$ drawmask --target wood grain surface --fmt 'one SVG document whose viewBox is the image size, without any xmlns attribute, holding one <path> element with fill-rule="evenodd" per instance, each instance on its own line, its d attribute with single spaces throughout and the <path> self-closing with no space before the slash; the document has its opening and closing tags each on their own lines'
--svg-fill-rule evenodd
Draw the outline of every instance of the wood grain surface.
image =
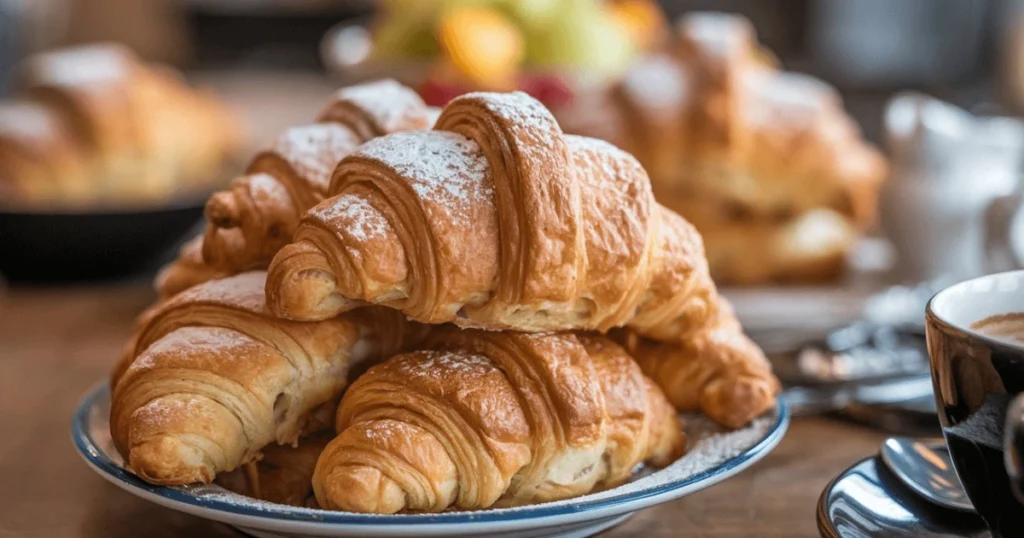
<svg viewBox="0 0 1024 538">
<path fill-rule="evenodd" d="M 126 339 L 133 316 L 154 298 L 146 283 L 82 287 L 9 289 L 0 296 L 0 537 L 171 537 L 242 536 L 232 528 L 164 509 L 123 492 L 94 474 L 77 456 L 68 436 L 71 415 L 83 393 L 106 376 Z M 604 533 L 603 537 L 651 536 L 696 537 L 776 537 L 794 538 L 818 536 L 814 519 L 816 499 L 830 479 L 850 464 L 877 451 L 882 433 L 828 419 L 796 419 L 780 446 L 763 461 L 730 480 L 695 495 L 640 512 L 623 525 Z"/>
</svg>

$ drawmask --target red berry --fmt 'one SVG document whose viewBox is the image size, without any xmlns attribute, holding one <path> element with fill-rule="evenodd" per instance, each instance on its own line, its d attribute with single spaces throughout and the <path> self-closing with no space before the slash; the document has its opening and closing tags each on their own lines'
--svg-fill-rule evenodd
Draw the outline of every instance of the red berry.
<svg viewBox="0 0 1024 538">
<path fill-rule="evenodd" d="M 418 91 L 426 104 L 440 107 L 444 106 L 450 101 L 456 97 L 468 91 L 452 83 L 448 83 L 430 78 L 426 78 L 418 87 Z"/>
<path fill-rule="evenodd" d="M 522 77 L 521 84 L 525 92 L 533 96 L 549 107 L 568 104 L 572 101 L 574 96 L 572 90 L 557 75 L 547 74 Z"/>
</svg>

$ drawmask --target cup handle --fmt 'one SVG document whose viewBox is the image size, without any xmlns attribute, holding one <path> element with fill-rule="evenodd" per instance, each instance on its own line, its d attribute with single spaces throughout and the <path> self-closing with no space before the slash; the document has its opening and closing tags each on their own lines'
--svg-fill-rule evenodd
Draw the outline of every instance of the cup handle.
<svg viewBox="0 0 1024 538">
<path fill-rule="evenodd" d="M 988 206 L 984 213 L 984 251 L 985 269 L 987 273 L 1003 272 L 1018 269 L 1024 266 L 1024 262 L 1015 248 L 1012 239 L 1012 225 L 1015 217 L 1024 202 L 1024 191 L 1019 191 L 994 199 Z"/>
<path fill-rule="evenodd" d="M 1018 394 L 1011 402 L 1007 409 L 1003 435 L 1004 466 L 1010 479 L 1013 491 L 1019 502 L 1024 503 L 1024 467 L 1024 394 Z"/>
</svg>

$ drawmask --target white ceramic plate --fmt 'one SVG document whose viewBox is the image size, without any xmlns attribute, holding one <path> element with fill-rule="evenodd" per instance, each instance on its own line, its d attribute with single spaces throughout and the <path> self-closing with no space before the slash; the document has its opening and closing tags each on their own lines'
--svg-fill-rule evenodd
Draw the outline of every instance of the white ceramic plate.
<svg viewBox="0 0 1024 538">
<path fill-rule="evenodd" d="M 403 537 L 411 536 L 578 537 L 588 536 L 620 523 L 638 510 L 697 492 L 737 474 L 764 457 L 781 441 L 789 422 L 788 412 L 783 403 L 742 430 L 724 432 L 703 416 L 687 415 L 688 453 L 665 469 L 640 475 L 630 483 L 608 490 L 572 499 L 517 508 L 435 514 L 375 515 L 318 510 L 267 503 L 229 492 L 215 485 L 188 487 L 161 487 L 148 484 L 124 469 L 110 438 L 108 421 L 110 396 L 107 384 L 103 383 L 88 393 L 75 413 L 72 424 L 72 441 L 88 465 L 105 479 L 130 493 L 165 507 L 234 526 L 246 533 L 260 537 L 352 536 Z"/>
</svg>

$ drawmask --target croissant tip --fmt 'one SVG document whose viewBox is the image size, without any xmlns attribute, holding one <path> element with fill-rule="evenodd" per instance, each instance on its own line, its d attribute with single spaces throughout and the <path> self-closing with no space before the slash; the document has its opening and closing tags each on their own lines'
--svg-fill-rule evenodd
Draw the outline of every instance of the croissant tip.
<svg viewBox="0 0 1024 538">
<path fill-rule="evenodd" d="M 340 510 L 363 513 L 394 514 L 404 509 L 406 496 L 398 484 L 375 468 L 363 465 L 337 466 L 329 471 L 325 479 L 321 480 L 317 489 L 317 499 L 321 506 L 334 507 Z"/>
<path fill-rule="evenodd" d="M 701 410 L 721 425 L 736 430 L 746 425 L 771 408 L 776 402 L 771 381 L 752 377 L 741 377 L 737 379 L 723 378 L 717 379 L 708 384 L 701 399 Z"/>
<path fill-rule="evenodd" d="M 223 228 L 234 228 L 241 225 L 240 221 L 241 217 L 237 206 L 234 200 L 232 193 L 227 191 L 213 193 L 207 202 L 204 210 L 204 214 L 206 218 L 212 225 Z"/>
<path fill-rule="evenodd" d="M 184 485 L 194 483 L 208 483 L 213 480 L 214 475 L 205 454 L 200 448 L 176 438 L 168 437 L 161 437 L 133 446 L 130 451 L 127 464 L 135 473 L 148 482 L 161 485 Z"/>
</svg>

